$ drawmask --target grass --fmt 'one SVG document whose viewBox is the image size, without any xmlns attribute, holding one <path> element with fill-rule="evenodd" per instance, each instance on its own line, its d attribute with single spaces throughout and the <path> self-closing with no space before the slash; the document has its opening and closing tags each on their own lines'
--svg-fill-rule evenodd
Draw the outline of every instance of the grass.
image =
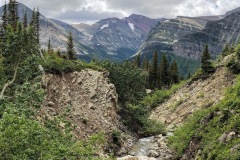
<svg viewBox="0 0 240 160">
<path fill-rule="evenodd" d="M 154 108 L 158 105 L 162 103 L 166 100 L 179 89 L 184 85 L 186 84 L 186 81 L 181 81 L 180 83 L 172 85 L 172 87 L 170 89 L 166 90 L 158 90 L 149 95 L 145 97 L 143 101 L 141 103 L 146 106 L 150 106 L 150 108 Z"/>
<path fill-rule="evenodd" d="M 169 144 L 176 152 L 179 159 L 183 154 L 188 152 L 190 146 L 195 146 L 195 149 L 191 147 L 191 154 L 196 154 L 199 149 L 203 152 L 197 157 L 200 159 L 236 159 L 240 159 L 240 154 L 238 145 L 240 144 L 240 138 L 236 137 L 226 143 L 222 143 L 218 140 L 224 133 L 232 131 L 238 133 L 240 132 L 240 98 L 239 100 L 240 92 L 240 76 L 238 76 L 236 83 L 233 87 L 228 88 L 225 97 L 219 104 L 200 110 L 193 114 L 184 125 L 176 130 L 173 136 L 169 138 Z M 234 153 L 234 147 L 238 149 Z M 198 142 L 196 140 L 197 138 Z"/>
<path fill-rule="evenodd" d="M 46 55 L 46 62 L 42 62 L 42 65 L 46 72 L 57 74 L 67 73 L 76 71 L 80 71 L 84 69 L 91 69 L 99 71 L 103 71 L 105 69 L 97 65 L 93 62 L 88 63 L 80 60 L 67 60 L 60 57 L 54 54 L 49 54 L 51 55 Z"/>
</svg>

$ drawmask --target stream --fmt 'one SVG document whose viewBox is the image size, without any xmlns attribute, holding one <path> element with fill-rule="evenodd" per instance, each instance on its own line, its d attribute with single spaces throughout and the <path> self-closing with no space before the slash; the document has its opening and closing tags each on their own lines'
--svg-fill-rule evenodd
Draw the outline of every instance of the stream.
<svg viewBox="0 0 240 160">
<path fill-rule="evenodd" d="M 160 160 L 171 159 L 172 157 L 172 152 L 168 149 L 167 144 L 167 137 L 170 135 L 172 135 L 172 133 L 168 133 L 167 136 L 160 135 L 152 137 L 148 137 L 139 139 L 137 143 L 135 143 L 129 152 L 129 155 L 121 158 L 117 158 L 117 160 L 140 160 Z M 133 159 L 134 158 L 136 159 Z"/>
</svg>

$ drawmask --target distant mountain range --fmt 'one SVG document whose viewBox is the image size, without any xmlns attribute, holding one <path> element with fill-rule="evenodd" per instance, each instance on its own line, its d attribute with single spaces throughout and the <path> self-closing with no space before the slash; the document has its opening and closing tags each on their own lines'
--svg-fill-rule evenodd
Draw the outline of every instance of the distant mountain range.
<svg viewBox="0 0 240 160">
<path fill-rule="evenodd" d="M 47 18 L 43 15 L 41 15 L 40 24 L 40 41 L 43 48 L 47 47 L 48 40 L 50 37 L 53 48 L 56 49 L 66 50 L 66 44 L 68 33 L 72 31 L 76 50 L 78 54 L 79 58 L 89 61 L 92 57 L 100 59 L 109 59 L 115 61 L 122 61 L 131 58 L 139 54 L 151 60 L 153 51 L 157 50 L 160 56 L 162 53 L 166 53 L 168 58 L 170 61 L 177 60 L 178 65 L 181 73 L 186 75 L 187 71 L 194 72 L 199 65 L 201 55 L 204 46 L 208 43 L 211 54 L 215 57 L 219 54 L 226 43 L 232 44 L 238 42 L 240 38 L 240 8 L 228 12 L 224 15 L 216 16 L 188 17 L 180 16 L 174 19 L 152 19 L 145 16 L 133 14 L 130 16 L 122 19 L 116 18 L 109 18 L 101 20 L 91 25 L 81 23 L 71 25 L 61 21 Z M 21 19 L 23 19 L 24 12 L 26 11 L 30 22 L 32 10 L 19 2 L 19 14 Z M 3 6 L 0 9 L 0 14 L 3 14 Z"/>
<path fill-rule="evenodd" d="M 101 20 L 91 25 L 83 24 L 78 24 L 72 25 L 84 34 L 88 36 L 85 40 L 90 47 L 95 50 L 100 51 L 103 55 L 110 56 L 114 58 L 122 60 L 128 58 L 134 54 L 135 54 L 138 49 L 145 40 L 148 34 L 152 27 L 153 27 L 158 23 L 159 19 L 151 19 L 147 17 L 140 15 L 134 14 L 130 16 L 122 19 L 114 18 L 110 18 Z"/>
<path fill-rule="evenodd" d="M 137 53 L 144 55 L 153 53 L 155 49 L 156 50 L 170 54 L 172 54 L 195 60 L 200 60 L 203 47 L 207 44 L 209 45 L 209 49 L 215 58 L 222 50 L 223 46 L 227 43 L 231 44 L 233 43 L 237 43 L 240 37 L 240 19 L 239 15 L 240 11 L 240 7 L 236 9 L 228 12 L 224 15 L 218 16 L 192 17 L 178 17 L 175 19 L 171 19 L 162 21 L 155 27 L 151 30 L 146 41 L 141 46 Z"/>
<path fill-rule="evenodd" d="M 66 50 L 66 43 L 69 30 L 73 35 L 75 46 L 78 56 L 84 59 L 89 60 L 93 57 L 101 59 L 108 59 L 118 61 L 129 58 L 131 56 L 136 53 L 141 44 L 145 41 L 149 31 L 158 23 L 159 19 L 151 19 L 147 17 L 140 15 L 136 15 L 134 14 L 128 17 L 122 19 L 114 18 L 110 18 L 99 21 L 92 25 L 83 24 L 73 25 L 73 26 L 64 22 L 58 20 L 46 18 L 43 14 L 41 14 L 40 23 L 40 42 L 42 47 L 46 48 L 50 37 L 53 49 L 57 49 Z M 23 4 L 19 3 L 18 9 L 20 18 L 22 21 L 25 11 L 26 11 L 30 22 L 32 15 L 32 9 L 28 8 Z M 3 5 L 0 9 L 1 16 L 3 12 Z"/>
</svg>

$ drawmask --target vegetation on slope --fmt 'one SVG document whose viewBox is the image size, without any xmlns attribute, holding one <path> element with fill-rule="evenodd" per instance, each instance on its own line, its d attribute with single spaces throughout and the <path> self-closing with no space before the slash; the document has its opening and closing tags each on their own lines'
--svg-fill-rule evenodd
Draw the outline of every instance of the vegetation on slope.
<svg viewBox="0 0 240 160">
<path fill-rule="evenodd" d="M 216 105 L 200 110 L 193 114 L 183 126 L 179 128 L 174 132 L 174 136 L 170 137 L 169 145 L 176 151 L 178 159 L 183 156 L 187 159 L 193 158 L 202 159 L 240 159 L 240 137 L 239 139 L 240 127 L 239 123 L 240 121 L 240 76 L 238 76 L 235 85 L 229 88 L 226 92 L 225 98 Z M 237 74 L 239 73 L 235 66 L 239 66 L 240 62 L 238 57 L 238 53 L 240 50 L 239 46 L 234 50 L 228 52 L 236 52 L 233 54 L 224 52 L 223 57 L 230 55 L 230 59 L 227 63 L 227 67 L 233 72 Z"/>
<path fill-rule="evenodd" d="M 4 23 L 3 28 L 0 29 L 0 86 L 1 90 L 0 105 L 0 159 L 100 159 L 96 152 L 102 147 L 98 144 L 104 145 L 104 139 L 100 134 L 89 138 L 87 141 L 78 141 L 73 138 L 71 134 L 71 126 L 63 131 L 57 125 L 60 120 L 58 117 L 52 120 L 41 121 L 37 120 L 39 108 L 40 110 L 45 93 L 41 86 L 41 73 L 39 67 L 42 60 L 44 65 L 48 66 L 52 63 L 59 64 L 55 67 L 61 67 L 54 70 L 61 71 L 68 71 L 68 66 L 79 63 L 78 68 L 88 67 L 90 66 L 77 61 L 77 62 L 69 60 L 65 63 L 62 59 L 54 57 L 55 58 L 40 57 L 38 26 L 39 16 L 34 16 L 29 26 L 25 23 L 18 22 L 17 11 L 17 1 L 10 1 L 9 6 L 5 5 L 4 18 Z M 34 15 L 38 15 L 38 13 L 34 11 Z"/>
</svg>

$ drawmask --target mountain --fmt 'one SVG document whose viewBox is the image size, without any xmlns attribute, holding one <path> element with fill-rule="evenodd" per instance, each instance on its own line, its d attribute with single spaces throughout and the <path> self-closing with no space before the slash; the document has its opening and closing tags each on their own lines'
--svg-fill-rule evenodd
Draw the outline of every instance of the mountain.
<svg viewBox="0 0 240 160">
<path fill-rule="evenodd" d="M 122 19 L 116 18 L 110 18 L 101 20 L 91 25 L 83 24 L 74 24 L 73 26 L 83 33 L 89 37 L 85 39 L 90 47 L 96 50 L 100 51 L 103 55 L 108 56 L 114 57 L 120 60 L 125 59 L 132 55 L 136 53 L 141 44 L 145 41 L 146 37 L 153 26 L 154 26 L 158 23 L 159 19 L 151 19 L 147 17 L 140 15 L 134 14 L 130 16 Z"/>
<path fill-rule="evenodd" d="M 200 60 L 203 48 L 207 44 L 209 45 L 209 49 L 214 59 L 218 55 L 226 43 L 232 44 L 238 42 L 240 35 L 240 17 L 239 19 L 240 8 L 228 12 L 224 15 L 216 16 L 188 17 L 180 16 L 174 19 L 169 19 L 159 22 L 156 27 L 152 28 L 145 42 L 141 46 L 138 51 L 133 57 L 140 53 L 144 57 L 151 59 L 154 51 L 157 50 L 161 58 L 161 53 L 167 53 L 168 59 L 171 61 L 176 60 L 180 69 L 180 74 L 186 75 L 189 70 L 192 74 L 200 64 Z"/>
<path fill-rule="evenodd" d="M 61 49 L 62 51 L 66 51 L 66 44 L 69 31 L 73 33 L 73 37 L 75 45 L 75 49 L 77 53 L 78 56 L 86 60 L 91 60 L 91 57 L 96 57 L 102 59 L 101 55 L 86 45 L 88 44 L 83 42 L 85 42 L 86 35 L 85 35 L 75 28 L 68 24 L 57 20 L 51 19 L 46 18 L 45 16 L 41 14 L 40 19 L 40 43 L 42 47 L 43 48 L 47 48 L 47 46 L 49 38 L 51 39 L 51 44 L 54 49 Z M 28 19 L 28 22 L 30 22 L 32 17 L 32 9 L 28 8 L 28 7 L 21 3 L 19 3 L 18 8 L 18 13 L 21 21 L 22 20 L 23 20 L 24 14 L 26 11 Z M 2 16 L 3 12 L 3 5 L 0 9 L 0 13 Z M 82 43 L 79 42 L 81 41 Z"/>
<path fill-rule="evenodd" d="M 159 23 L 156 27 L 151 30 L 149 34 L 147 39 L 140 48 L 138 52 L 138 53 L 145 54 L 152 54 L 154 50 L 157 50 L 163 52 L 173 52 L 173 45 L 186 35 L 193 33 L 199 32 L 199 31 L 203 30 L 208 22 L 213 20 L 217 20 L 221 18 L 220 16 L 204 17 L 184 17 L 180 16 L 175 19 L 168 19 Z"/>
<path fill-rule="evenodd" d="M 240 38 L 240 11 L 236 11 L 238 12 L 233 12 L 222 19 L 221 20 L 208 22 L 205 28 L 202 30 L 195 33 L 190 34 L 186 35 L 179 40 L 178 42 L 173 45 L 173 52 L 176 54 L 193 59 L 200 60 L 203 48 L 205 44 L 209 44 L 209 49 L 213 57 L 217 57 L 217 55 L 221 53 L 222 49 L 226 43 L 233 44 L 239 43 L 238 42 Z"/>
</svg>

